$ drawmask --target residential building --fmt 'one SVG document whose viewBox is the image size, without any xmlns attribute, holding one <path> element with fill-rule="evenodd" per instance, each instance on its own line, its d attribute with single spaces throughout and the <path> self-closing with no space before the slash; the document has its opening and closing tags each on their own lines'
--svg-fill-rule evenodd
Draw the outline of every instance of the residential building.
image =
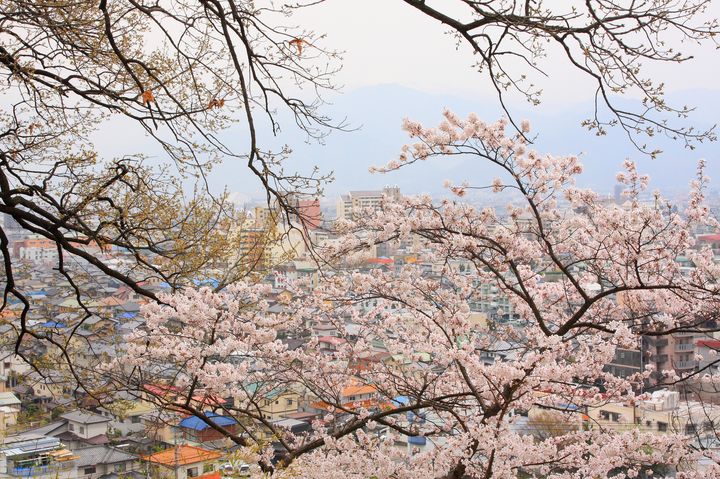
<svg viewBox="0 0 720 479">
<path fill-rule="evenodd" d="M 150 477 L 161 479 L 188 479 L 192 478 L 203 479 L 220 479 L 222 475 L 219 471 L 221 467 L 220 461 L 222 454 L 216 451 L 188 445 L 177 445 L 177 446 L 149 455 L 141 457 L 147 466 Z"/>
<path fill-rule="evenodd" d="M 110 419 L 98 414 L 87 411 L 77 410 L 59 416 L 67 422 L 67 427 L 68 431 L 83 439 L 88 439 L 95 438 L 99 436 L 105 436 L 108 431 L 108 425 Z"/>
<path fill-rule="evenodd" d="M 94 446 L 77 449 L 74 452 L 77 457 L 75 462 L 77 473 L 76 477 L 79 479 L 98 479 L 102 477 L 105 479 L 108 474 L 116 474 L 129 478 L 140 479 L 146 476 L 140 473 L 141 465 L 138 456 L 129 453 L 120 449 L 102 445 Z"/>
<path fill-rule="evenodd" d="M 108 431 L 108 425 L 111 419 L 88 411 L 76 410 L 59 416 L 57 421 L 33 429 L 29 432 L 57 438 L 72 449 L 83 447 L 90 445 L 98 445 L 107 444 L 109 440 L 107 435 Z"/>
<path fill-rule="evenodd" d="M 700 440 L 715 439 L 715 428 L 720 422 L 720 406 L 694 401 L 680 401 L 678 391 L 659 390 L 652 393 L 650 398 L 633 404 L 610 402 L 590 408 L 587 413 L 589 427 L 598 427 L 620 431 L 624 430 L 639 429 L 645 432 L 660 434 L 669 432 L 689 435 Z"/>
<path fill-rule="evenodd" d="M 5 437 L 0 446 L 0 478 L 31 477 L 35 479 L 75 479 L 76 475 L 75 465 L 78 457 L 65 447 L 58 438 L 35 434 L 24 434 Z"/>
<path fill-rule="evenodd" d="M 106 408 L 102 407 L 98 409 L 99 413 L 105 417 L 110 419 L 109 427 L 112 432 L 121 436 L 126 436 L 131 434 L 140 433 L 145 431 L 145 416 L 150 415 L 157 410 L 156 406 L 149 402 L 141 400 L 123 400 L 112 404 Z"/>
<path fill-rule="evenodd" d="M 227 436 L 223 433 L 210 426 L 206 421 L 196 416 L 191 416 L 182 420 L 178 425 L 179 436 L 186 440 L 198 443 L 205 443 L 224 440 Z M 238 433 L 240 428 L 237 420 L 228 416 L 223 416 L 208 410 L 204 415 L 215 424 L 223 428 L 232 434 Z"/>
<path fill-rule="evenodd" d="M 341 219 L 352 220 L 368 210 L 376 210 L 380 208 L 384 198 L 390 201 L 398 201 L 401 197 L 400 190 L 398 186 L 386 187 L 381 190 L 375 191 L 351 191 L 347 194 L 341 196 L 336 205 L 336 218 Z"/>
<path fill-rule="evenodd" d="M 33 235 L 28 238 L 14 242 L 13 245 L 13 253 L 16 258 L 29 261 L 36 263 L 44 263 L 57 261 L 58 257 L 58 253 L 57 246 L 54 241 L 48 239 L 37 235 Z"/>
<path fill-rule="evenodd" d="M 312 230 L 319 228 L 322 218 L 320 203 L 318 199 L 313 199 L 309 200 L 297 200 L 294 206 L 296 208 L 297 214 L 292 219 L 306 228 Z"/>
<path fill-rule="evenodd" d="M 0 392 L 0 436 L 4 436 L 8 428 L 17 424 L 17 419 L 21 409 L 21 401 L 11 392 Z"/>
</svg>

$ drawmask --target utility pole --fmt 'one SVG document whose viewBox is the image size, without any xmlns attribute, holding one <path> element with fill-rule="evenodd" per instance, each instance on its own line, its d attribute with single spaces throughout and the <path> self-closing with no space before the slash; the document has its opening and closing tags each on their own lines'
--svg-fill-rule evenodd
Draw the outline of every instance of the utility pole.
<svg viewBox="0 0 720 479">
<path fill-rule="evenodd" d="M 174 463 L 175 461 L 174 467 L 174 471 L 175 479 L 179 479 L 179 454 L 178 445 L 177 428 L 173 426 L 174 436 L 174 444 L 175 442 L 174 451 Z"/>
</svg>

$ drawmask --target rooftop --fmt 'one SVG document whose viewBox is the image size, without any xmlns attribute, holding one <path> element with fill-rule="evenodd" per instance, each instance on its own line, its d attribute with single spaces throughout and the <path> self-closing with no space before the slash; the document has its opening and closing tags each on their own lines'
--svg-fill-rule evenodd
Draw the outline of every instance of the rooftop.
<svg viewBox="0 0 720 479">
<path fill-rule="evenodd" d="M 62 418 L 71 421 L 84 424 L 91 424 L 109 422 L 112 420 L 110 419 L 95 413 L 89 411 L 77 410 L 63 414 L 59 416 Z"/>
<path fill-rule="evenodd" d="M 11 392 L 0 392 L 0 406 L 12 406 L 16 405 L 19 406 L 22 402 Z"/>
<path fill-rule="evenodd" d="M 129 461 L 136 459 L 138 457 L 118 449 L 101 445 L 99 446 L 95 446 L 76 449 L 74 453 L 78 456 L 77 467 L 105 464 L 111 464 Z"/>
<path fill-rule="evenodd" d="M 199 417 L 195 416 L 192 416 L 182 420 L 179 424 L 179 427 L 181 427 L 200 431 L 212 427 Z M 205 415 L 214 423 L 219 426 L 229 426 L 237 424 L 237 421 L 231 417 L 223 416 L 213 412 L 206 412 Z"/>
<path fill-rule="evenodd" d="M 180 445 L 169 449 L 147 456 L 142 457 L 143 460 L 154 463 L 167 466 L 175 466 L 192 464 L 219 459 L 222 455 L 217 452 L 189 445 Z"/>
</svg>

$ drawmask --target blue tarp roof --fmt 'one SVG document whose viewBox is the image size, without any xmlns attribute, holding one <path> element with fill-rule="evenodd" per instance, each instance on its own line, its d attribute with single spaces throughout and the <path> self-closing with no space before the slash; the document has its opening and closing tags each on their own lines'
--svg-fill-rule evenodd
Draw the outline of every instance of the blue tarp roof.
<svg viewBox="0 0 720 479">
<path fill-rule="evenodd" d="M 67 326 L 63 323 L 54 321 L 49 321 L 47 322 L 39 325 L 42 327 L 53 328 L 64 328 Z"/>
<path fill-rule="evenodd" d="M 206 286 L 214 288 L 216 288 L 220 285 L 219 280 L 218 280 L 214 278 L 209 278 L 205 279 L 194 279 L 192 280 L 195 286 Z"/>
<path fill-rule="evenodd" d="M 179 423 L 179 427 L 182 427 L 199 431 L 204 430 L 210 427 L 204 420 L 196 416 L 192 416 L 183 420 Z M 230 417 L 220 415 L 212 412 L 208 412 L 204 414 L 216 424 L 220 426 L 227 426 L 237 424 L 236 420 Z"/>
<path fill-rule="evenodd" d="M 426 443 L 426 437 L 422 436 L 409 436 L 407 441 L 411 444 L 418 445 L 425 445 Z"/>
<path fill-rule="evenodd" d="M 399 396 L 393 399 L 393 403 L 398 406 L 404 406 L 409 404 L 409 398 L 406 396 Z"/>
</svg>

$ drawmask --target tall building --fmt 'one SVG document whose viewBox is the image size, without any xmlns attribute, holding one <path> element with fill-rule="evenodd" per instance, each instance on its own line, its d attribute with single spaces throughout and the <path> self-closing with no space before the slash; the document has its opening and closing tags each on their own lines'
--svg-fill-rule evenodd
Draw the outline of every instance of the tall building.
<svg viewBox="0 0 720 479">
<path fill-rule="evenodd" d="M 621 184 L 616 184 L 614 187 L 613 194 L 613 198 L 615 203 L 619 205 L 623 203 L 624 201 L 623 193 L 625 188 L 625 186 Z"/>
<path fill-rule="evenodd" d="M 303 226 L 309 230 L 314 230 L 319 228 L 322 220 L 322 216 L 319 199 L 306 199 L 302 200 L 298 199 L 294 199 L 291 204 L 294 207 L 297 214 L 293 215 L 291 219 L 294 222 Z"/>
<path fill-rule="evenodd" d="M 381 190 L 373 191 L 352 191 L 345 195 L 342 195 L 337 202 L 337 212 L 336 217 L 351 220 L 357 217 L 367 210 L 376 210 L 380 208 L 384 197 L 390 201 L 398 201 L 401 197 L 400 190 L 398 186 L 386 187 Z"/>
<path fill-rule="evenodd" d="M 30 261 L 36 263 L 44 263 L 57 261 L 58 257 L 58 252 L 56 242 L 38 235 L 31 235 L 24 239 L 14 241 L 12 251 L 15 258 Z"/>
<path fill-rule="evenodd" d="M 27 235 L 27 233 L 24 229 L 12 216 L 6 215 L 0 215 L 0 225 L 10 241 L 17 240 L 21 239 Z"/>
</svg>

